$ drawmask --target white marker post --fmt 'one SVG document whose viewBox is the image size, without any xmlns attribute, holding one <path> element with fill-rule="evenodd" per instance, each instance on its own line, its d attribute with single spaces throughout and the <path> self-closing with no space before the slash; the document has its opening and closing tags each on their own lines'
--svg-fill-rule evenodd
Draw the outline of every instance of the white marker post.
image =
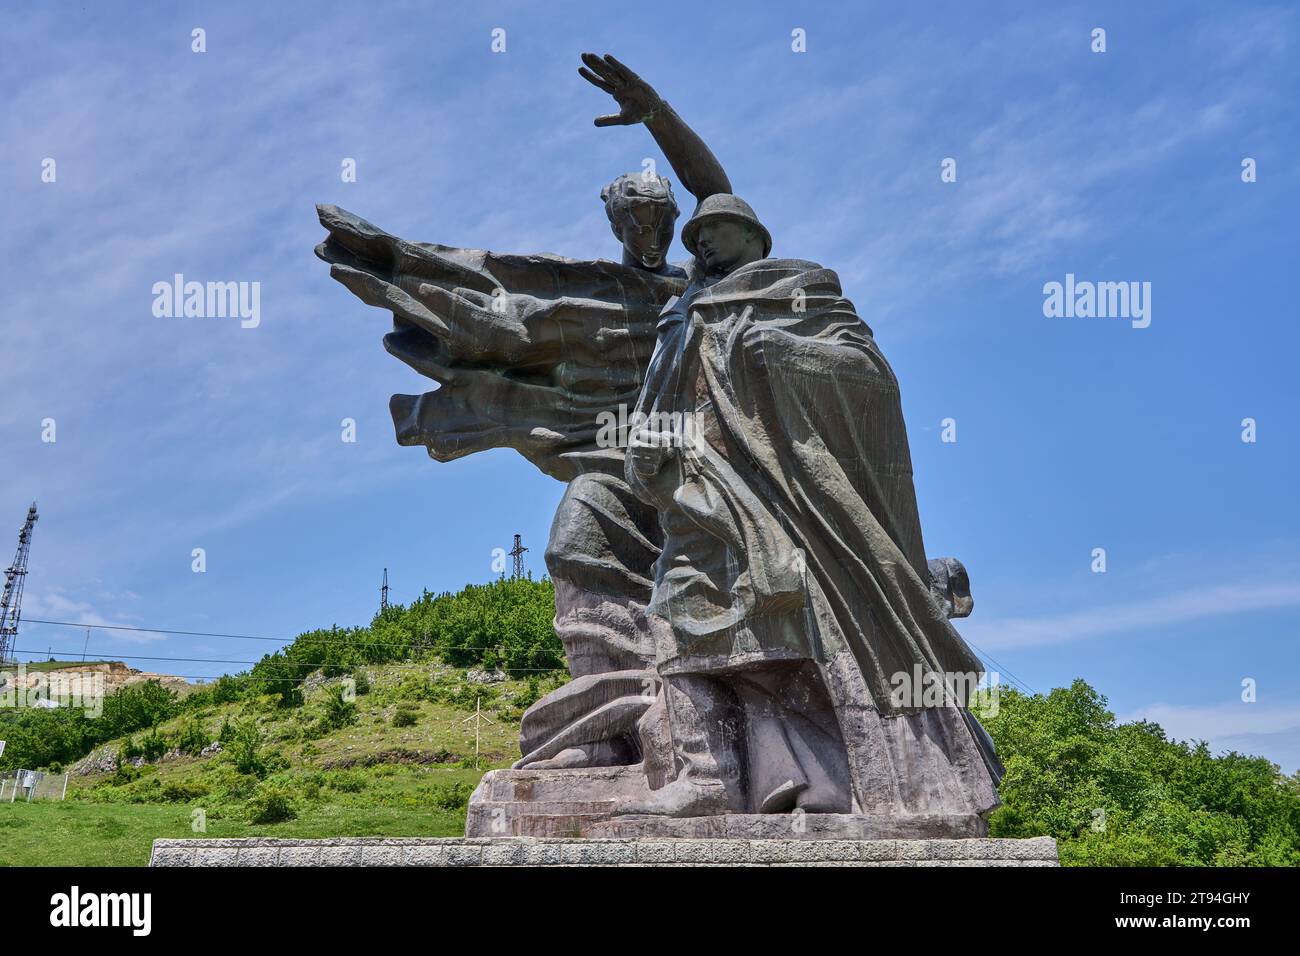
<svg viewBox="0 0 1300 956">
<path fill-rule="evenodd" d="M 474 715 L 462 721 L 462 723 L 468 723 L 473 720 L 475 728 L 475 770 L 479 769 L 480 741 L 480 729 L 481 723 L 485 721 L 489 724 L 495 723 L 481 714 L 481 696 L 476 696 L 476 710 Z"/>
</svg>

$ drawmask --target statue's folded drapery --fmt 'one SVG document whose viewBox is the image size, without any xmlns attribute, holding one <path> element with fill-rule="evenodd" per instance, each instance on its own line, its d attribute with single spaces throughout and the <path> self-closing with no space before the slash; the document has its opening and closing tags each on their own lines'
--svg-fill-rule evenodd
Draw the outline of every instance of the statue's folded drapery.
<svg viewBox="0 0 1300 956">
<path fill-rule="evenodd" d="M 897 381 L 868 328 L 841 295 L 836 274 L 810 262 L 761 259 L 714 283 L 694 298 L 689 319 L 665 329 L 639 408 L 648 417 L 668 411 L 703 415 L 704 440 L 680 451 L 681 482 L 674 504 L 697 525 L 724 543 L 739 565 L 730 586 L 716 589 L 728 598 L 730 607 L 701 610 L 702 604 L 690 600 L 670 614 L 676 627 L 703 638 L 763 609 L 804 605 L 809 581 L 821 592 L 811 642 L 840 640 L 858 660 L 877 708 L 892 712 L 890 675 L 913 672 L 914 665 L 943 673 L 980 673 L 982 665 L 957 633 L 931 593 Z"/>
<path fill-rule="evenodd" d="M 532 705 L 522 721 L 520 765 L 599 765 L 635 763 L 644 757 L 639 721 L 655 701 L 658 684 L 644 614 L 660 539 L 654 511 L 635 499 L 623 482 L 623 449 L 597 447 L 602 411 L 624 420 L 637 397 L 654 344 L 655 322 L 664 303 L 683 290 L 685 280 L 668 269 L 662 274 L 607 261 L 579 261 L 551 255 L 509 255 L 402 240 L 335 206 L 318 206 L 319 218 L 330 234 L 315 253 L 331 265 L 331 275 L 368 304 L 393 312 L 394 330 L 383 339 L 389 352 L 440 385 L 422 396 L 394 395 L 390 404 L 399 444 L 425 446 L 433 458 L 446 462 L 487 448 L 513 447 L 545 473 L 568 483 L 553 526 L 545 561 L 556 588 L 556 630 L 575 680 Z"/>
<path fill-rule="evenodd" d="M 654 343 L 654 325 L 663 303 L 683 289 L 683 279 L 606 261 L 579 261 L 551 255 L 509 255 L 402 240 L 335 206 L 322 205 L 317 212 L 329 235 L 315 253 L 331 265 L 331 274 L 366 303 L 393 312 L 395 329 L 383 341 L 389 352 L 442 386 L 420 396 L 394 395 L 391 405 L 399 444 L 426 446 L 433 458 L 446 462 L 486 448 L 513 447 L 547 474 L 565 481 L 582 469 L 565 453 L 595 450 L 599 413 L 634 405 Z"/>
<path fill-rule="evenodd" d="M 638 411 L 660 422 L 664 413 L 695 415 L 698 440 L 676 450 L 666 466 L 669 478 L 638 473 L 635 450 L 630 456 L 626 475 L 634 491 L 659 505 L 665 540 L 650 612 L 670 620 L 676 646 L 660 656 L 662 674 L 735 672 L 770 661 L 809 660 L 817 663 L 842 724 L 862 806 L 898 805 L 914 811 L 933 805 L 925 793 L 890 798 L 875 788 L 936 788 L 981 812 L 994 805 L 998 765 L 986 735 L 966 710 L 959 685 L 956 703 L 896 694 L 900 680 L 953 684 L 954 675 L 977 677 L 984 668 L 952 626 L 930 587 L 897 380 L 868 329 L 845 298 L 835 273 L 808 261 L 767 259 L 751 263 L 697 291 L 687 313 L 666 311 Z M 933 775 L 905 765 L 908 760 L 933 763 Z"/>
<path fill-rule="evenodd" d="M 843 297 L 834 272 L 797 260 L 760 260 L 706 286 L 675 328 L 657 329 L 663 305 L 687 286 L 682 278 L 608 262 L 585 262 L 547 255 L 514 256 L 401 240 L 334 206 L 318 210 L 329 236 L 316 250 L 336 278 L 366 303 L 393 312 L 394 328 L 383 340 L 388 351 L 440 386 L 422 396 L 393 396 L 391 407 L 399 441 L 445 462 L 487 448 L 512 447 L 550 476 L 568 483 L 546 556 L 557 596 L 556 628 L 578 680 L 536 703 L 525 718 L 523 765 L 572 765 L 648 762 L 659 673 L 729 667 L 766 652 L 738 622 L 798 613 L 802 627 L 772 629 L 796 657 L 816 662 L 836 708 L 853 764 L 858 805 L 915 811 L 961 803 L 980 813 L 996 803 L 997 760 L 982 730 L 963 707 L 898 704 L 891 681 L 897 674 L 978 672 L 982 669 L 931 592 L 896 381 L 869 331 Z M 708 422 L 703 450 L 680 458 L 693 477 L 675 503 L 671 516 L 705 532 L 724 553 L 717 566 L 691 578 L 711 558 L 706 548 L 685 556 L 671 587 L 653 596 L 689 646 L 668 662 L 645 626 L 655 565 L 664 537 L 654 509 L 624 473 L 622 448 L 597 448 L 600 412 L 619 416 L 620 406 L 647 413 L 698 410 Z"/>
</svg>

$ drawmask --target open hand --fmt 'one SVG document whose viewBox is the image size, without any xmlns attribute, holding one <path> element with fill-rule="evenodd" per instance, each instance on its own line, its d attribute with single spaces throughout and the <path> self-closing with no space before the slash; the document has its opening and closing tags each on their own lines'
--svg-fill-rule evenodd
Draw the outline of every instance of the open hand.
<svg viewBox="0 0 1300 956">
<path fill-rule="evenodd" d="M 603 58 L 591 53 L 584 53 L 580 56 L 587 68 L 579 68 L 579 74 L 594 85 L 608 93 L 615 99 L 620 107 L 620 112 L 596 117 L 595 126 L 630 125 L 647 121 L 664 105 L 662 100 L 651 86 L 614 57 L 607 54 Z"/>
</svg>

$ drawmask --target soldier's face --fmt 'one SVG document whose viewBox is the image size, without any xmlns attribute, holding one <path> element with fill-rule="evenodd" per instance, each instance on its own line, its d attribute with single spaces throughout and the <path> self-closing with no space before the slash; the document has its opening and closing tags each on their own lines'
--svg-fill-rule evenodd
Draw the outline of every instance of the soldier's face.
<svg viewBox="0 0 1300 956">
<path fill-rule="evenodd" d="M 627 210 L 627 218 L 621 229 L 621 237 L 624 248 L 631 257 L 647 269 L 658 269 L 664 262 L 674 234 L 674 219 L 671 209 L 663 203 L 642 202 L 630 204 Z"/>
<path fill-rule="evenodd" d="M 730 220 L 716 220 L 706 222 L 700 227 L 696 239 L 697 254 L 710 274 L 728 274 L 743 265 L 761 258 L 761 247 L 759 238 L 743 224 Z"/>
</svg>

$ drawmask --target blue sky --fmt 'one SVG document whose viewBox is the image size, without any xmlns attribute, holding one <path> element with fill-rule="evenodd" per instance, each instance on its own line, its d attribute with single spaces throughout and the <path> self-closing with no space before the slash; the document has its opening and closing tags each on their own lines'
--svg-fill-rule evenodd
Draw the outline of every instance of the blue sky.
<svg viewBox="0 0 1300 956">
<path fill-rule="evenodd" d="M 9 96 L 0 124 L 7 229 L 1 233 L 0 548 L 11 549 L 28 502 L 40 500 L 24 617 L 279 637 L 369 620 L 385 565 L 397 600 L 492 578 L 492 551 L 521 532 L 535 575 L 561 486 L 506 450 L 442 465 L 394 442 L 387 396 L 429 384 L 381 349 L 389 317 L 356 301 L 315 258 L 315 202 L 334 202 L 405 238 L 506 251 L 617 258 L 597 192 L 613 176 L 661 158 L 645 130 L 590 124 L 613 104 L 575 75 L 580 50 L 612 51 L 653 83 L 706 140 L 774 235 L 774 255 L 816 260 L 835 270 L 901 378 L 928 553 L 961 557 L 971 572 L 977 610 L 959 629 L 1007 673 L 1040 692 L 1082 676 L 1106 695 L 1120 718 L 1152 717 L 1179 738 L 1202 738 L 1300 769 L 1300 514 L 1293 497 L 1300 448 L 1295 297 L 1300 13 L 1286 4 L 908 4 L 866 9 L 779 4 L 642 6 L 376 3 L 42 4 L 7 10 L 0 40 L 0 77 Z M 273 644 L 92 630 L 90 653 L 154 670 L 207 676 L 242 667 L 146 660 L 150 656 L 251 660 Z M 192 279 L 261 283 L 261 323 L 154 317 L 152 285 L 179 272 Z M 1116 319 L 1044 317 L 1043 285 L 1066 277 L 1152 283 L 1151 327 Z M 82 650 L 84 631 L 30 623 L 18 643 L 34 655 Z M 340 181 L 343 158 L 357 159 L 357 183 Z M 340 441 L 341 419 L 357 420 L 357 442 Z M 1258 182 L 1241 182 L 1242 158 L 1257 161 Z M 206 30 L 207 53 L 190 52 L 193 28 Z M 1244 417 L 1257 420 L 1258 441 L 1240 441 Z M 945 157 L 957 159 L 957 182 L 940 182 Z M 1089 570 L 1096 547 L 1107 549 L 1107 573 Z M 193 548 L 206 549 L 207 573 L 191 572 Z M 1090 51 L 1093 28 L 1106 29 L 1106 53 Z M 490 52 L 492 29 L 506 30 L 506 52 Z M 807 53 L 791 51 L 793 29 L 806 30 Z M 41 441 L 43 419 L 56 420 L 57 442 Z M 940 440 L 947 417 L 957 420 L 957 442 Z M 56 160 L 56 182 L 40 180 L 45 157 Z M 1245 678 L 1257 681 L 1257 701 L 1240 700 Z"/>
</svg>

